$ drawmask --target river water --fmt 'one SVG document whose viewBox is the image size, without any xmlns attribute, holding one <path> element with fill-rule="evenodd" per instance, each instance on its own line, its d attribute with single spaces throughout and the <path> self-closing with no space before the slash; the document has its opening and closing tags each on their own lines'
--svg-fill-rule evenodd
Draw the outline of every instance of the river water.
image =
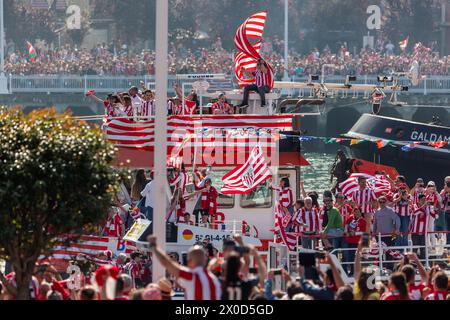
<svg viewBox="0 0 450 320">
<path fill-rule="evenodd" d="M 329 190 L 331 187 L 330 180 L 330 176 L 329 172 L 335 158 L 335 154 L 318 153 L 310 152 L 306 152 L 302 154 L 307 161 L 311 164 L 310 166 L 302 167 L 301 175 L 304 182 L 306 191 L 310 191 L 315 190 L 321 195 L 324 190 Z"/>
</svg>

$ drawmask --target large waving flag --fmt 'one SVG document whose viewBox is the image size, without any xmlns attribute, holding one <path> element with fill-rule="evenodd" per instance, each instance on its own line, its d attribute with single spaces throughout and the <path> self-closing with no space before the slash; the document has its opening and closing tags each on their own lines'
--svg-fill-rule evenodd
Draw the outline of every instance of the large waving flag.
<svg viewBox="0 0 450 320">
<path fill-rule="evenodd" d="M 271 173 L 267 163 L 264 158 L 263 152 L 261 146 L 255 146 L 251 152 L 247 160 L 244 164 L 237 167 L 221 178 L 224 184 L 221 190 L 221 194 L 246 194 L 250 192 L 259 185 L 271 177 Z"/>
<path fill-rule="evenodd" d="M 274 230 L 274 243 L 282 243 L 286 245 L 290 251 L 295 251 L 297 245 L 298 239 L 300 235 L 296 233 L 286 232 L 286 230 L 283 221 L 286 218 L 283 215 L 283 211 L 280 203 L 276 203 L 274 209 L 275 219 Z"/>
<path fill-rule="evenodd" d="M 241 87 L 254 83 L 254 78 L 245 78 L 243 69 L 249 72 L 256 71 L 257 60 L 261 58 L 259 53 L 261 46 L 263 32 L 267 15 L 267 11 L 261 11 L 251 16 L 237 29 L 234 41 L 235 46 L 239 51 L 235 57 L 235 74 L 239 84 Z M 273 70 L 270 64 L 267 61 L 265 64 L 268 70 L 269 76 L 270 89 L 272 89 L 274 80 Z M 253 45 L 248 39 L 256 39 L 256 41 Z"/>
<path fill-rule="evenodd" d="M 28 51 L 29 53 L 29 57 L 30 61 L 35 62 L 37 57 L 37 54 L 35 49 L 31 43 L 27 41 Z"/>
<path fill-rule="evenodd" d="M 365 177 L 367 182 L 367 188 L 374 190 L 376 196 L 379 197 L 383 193 L 387 193 L 391 192 L 391 185 L 387 178 L 382 175 L 375 175 L 375 176 L 363 173 L 352 173 L 348 179 L 343 182 L 339 184 L 339 187 L 342 191 L 344 195 L 349 196 L 355 191 L 359 189 L 358 181 L 358 177 Z"/>
</svg>

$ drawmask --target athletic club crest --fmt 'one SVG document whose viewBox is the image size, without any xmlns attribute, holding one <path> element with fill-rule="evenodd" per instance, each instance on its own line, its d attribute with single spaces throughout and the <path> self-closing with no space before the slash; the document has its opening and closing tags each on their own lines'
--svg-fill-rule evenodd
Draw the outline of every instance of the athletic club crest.
<svg viewBox="0 0 450 320">
<path fill-rule="evenodd" d="M 254 183 L 254 177 L 255 179 L 253 168 L 250 166 L 249 166 L 245 173 L 242 176 L 242 183 L 248 188 L 252 187 Z"/>
</svg>

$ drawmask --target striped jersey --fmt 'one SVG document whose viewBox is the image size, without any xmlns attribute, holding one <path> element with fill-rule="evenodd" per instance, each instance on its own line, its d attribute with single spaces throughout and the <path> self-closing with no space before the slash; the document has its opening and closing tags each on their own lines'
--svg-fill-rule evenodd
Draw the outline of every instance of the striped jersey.
<svg viewBox="0 0 450 320">
<path fill-rule="evenodd" d="M 400 216 L 410 216 L 412 212 L 412 208 L 411 204 L 412 200 L 410 196 L 408 194 L 408 200 L 401 199 L 401 200 L 396 203 L 395 204 L 393 210 Z M 397 194 L 394 195 L 394 203 L 397 199 L 401 198 L 401 195 L 397 193 Z"/>
<path fill-rule="evenodd" d="M 296 231 L 301 232 L 318 232 L 321 230 L 321 226 L 319 217 L 320 213 L 316 208 L 312 208 L 310 211 L 305 208 L 301 208 L 294 216 L 293 223 Z M 300 226 L 301 224 L 306 226 Z"/>
<path fill-rule="evenodd" d="M 352 213 L 352 208 L 349 204 L 345 203 L 344 204 L 340 206 L 336 203 L 333 205 L 338 209 L 341 216 L 344 222 L 345 221 L 346 221 Z"/>
<path fill-rule="evenodd" d="M 139 114 L 142 117 L 147 117 L 155 115 L 155 101 L 153 100 L 149 100 L 151 101 L 143 101 L 140 107 Z"/>
<path fill-rule="evenodd" d="M 413 233 L 420 234 L 424 233 L 427 228 L 427 223 L 428 219 L 430 216 L 434 218 L 436 214 L 435 215 L 434 207 L 427 205 L 423 207 L 419 207 L 418 205 L 415 205 L 414 208 L 412 215 L 411 222 L 410 220 L 409 232 Z"/>
<path fill-rule="evenodd" d="M 351 195 L 351 198 L 355 203 L 358 207 L 360 207 L 363 213 L 374 213 L 374 209 L 371 203 L 377 199 L 375 194 L 373 190 L 368 188 L 363 189 L 365 190 L 358 190 L 354 191 Z"/>
<path fill-rule="evenodd" d="M 185 290 L 185 300 L 197 300 L 201 301 L 206 300 L 220 300 L 222 292 L 220 283 L 216 276 L 204 267 L 198 267 L 191 269 L 185 267 L 181 267 L 179 273 L 178 282 Z"/>
<path fill-rule="evenodd" d="M 222 103 L 217 102 L 212 105 L 212 109 L 213 113 L 215 110 L 220 110 L 222 114 L 232 114 L 233 112 L 230 105 L 227 103 L 226 102 Z"/>
<path fill-rule="evenodd" d="M 127 105 L 129 106 L 124 106 L 124 113 L 129 117 L 135 116 L 134 115 L 134 109 L 133 105 Z"/>
<path fill-rule="evenodd" d="M 135 280 L 141 278 L 141 268 L 140 264 L 139 264 L 133 260 L 129 261 L 124 267 L 124 270 L 132 279 L 133 286 L 135 286 Z"/>
<path fill-rule="evenodd" d="M 436 291 L 428 295 L 425 299 L 426 300 L 446 300 L 447 293 L 448 292 L 439 290 L 440 291 Z"/>
<path fill-rule="evenodd" d="M 282 188 L 278 186 L 272 186 L 273 189 L 277 191 L 277 202 L 281 204 L 284 208 L 289 208 L 294 204 L 293 193 L 291 188 Z"/>
<path fill-rule="evenodd" d="M 189 175 L 185 172 L 179 172 L 170 182 L 170 186 L 174 186 L 176 190 L 177 189 L 180 188 L 182 192 L 182 194 L 184 194 L 186 190 L 186 186 L 189 182 Z"/>
<path fill-rule="evenodd" d="M 269 72 L 263 73 L 262 71 L 258 70 L 257 69 L 254 73 L 255 77 L 255 83 L 257 87 L 270 86 Z"/>
</svg>

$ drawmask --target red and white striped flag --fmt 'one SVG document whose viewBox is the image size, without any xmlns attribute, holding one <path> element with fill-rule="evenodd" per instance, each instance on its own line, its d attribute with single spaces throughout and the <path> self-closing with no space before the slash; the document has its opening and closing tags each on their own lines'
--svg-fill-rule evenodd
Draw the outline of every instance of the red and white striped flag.
<svg viewBox="0 0 450 320">
<path fill-rule="evenodd" d="M 206 157 L 210 156 L 216 165 L 220 165 L 219 161 L 221 158 L 224 164 L 242 164 L 255 146 L 260 145 L 269 160 L 275 151 L 277 142 L 273 133 L 282 130 L 288 131 L 292 129 L 292 115 L 284 114 L 282 115 L 229 115 L 178 116 L 169 116 L 167 126 L 167 159 L 181 157 L 185 165 L 193 164 L 191 155 L 197 154 L 197 164 L 201 164 L 201 160 L 205 161 Z M 153 151 L 155 146 L 154 135 L 154 120 L 136 122 L 122 118 L 105 118 L 103 129 L 107 139 L 118 147 L 125 148 L 141 149 Z"/>
<path fill-rule="evenodd" d="M 399 46 L 402 51 L 403 51 L 407 48 L 409 40 L 409 35 L 407 38 L 399 42 Z"/>
<path fill-rule="evenodd" d="M 239 84 L 241 87 L 254 83 L 254 78 L 245 78 L 243 69 L 249 72 L 256 71 L 257 60 L 261 58 L 259 53 L 261 46 L 262 37 L 264 30 L 265 23 L 267 15 L 267 11 L 261 11 L 251 16 L 237 29 L 234 41 L 235 46 L 240 51 L 235 56 L 235 74 Z M 274 81 L 273 70 L 271 66 L 268 62 L 264 62 L 268 70 L 270 89 L 272 89 Z M 253 45 L 248 39 L 258 39 Z"/>
<path fill-rule="evenodd" d="M 268 165 L 264 158 L 263 152 L 260 146 L 254 147 L 247 160 L 244 164 L 237 167 L 222 177 L 222 180 L 224 184 L 221 190 L 221 194 L 246 194 L 250 192 L 259 185 L 271 177 L 271 173 Z"/>
<path fill-rule="evenodd" d="M 78 254 L 84 254 L 94 258 L 100 253 L 107 251 L 111 251 L 114 256 L 116 256 L 121 253 L 129 254 L 137 249 L 134 243 L 130 241 L 121 239 L 114 237 L 104 237 L 83 235 L 79 239 L 72 241 L 67 241 L 68 237 L 55 244 L 50 256 L 47 258 L 42 256 L 38 259 L 42 261 L 50 260 L 52 264 L 56 265 L 58 269 L 65 270 L 70 260 L 75 260 Z"/>
<path fill-rule="evenodd" d="M 290 232 L 286 232 L 283 222 L 284 217 L 282 208 L 280 204 L 276 203 L 274 207 L 274 215 L 275 219 L 274 232 L 274 243 L 282 243 L 286 245 L 290 251 L 295 251 L 297 245 L 299 234 Z"/>
<path fill-rule="evenodd" d="M 349 196 L 355 191 L 359 190 L 358 177 L 365 177 L 367 182 L 367 188 L 374 190 L 376 196 L 379 197 L 383 193 L 387 193 L 391 192 L 391 185 L 389 181 L 382 175 L 375 175 L 375 176 L 363 173 L 352 173 L 348 179 L 343 182 L 339 184 L 339 187 L 342 191 L 344 195 Z"/>
</svg>

